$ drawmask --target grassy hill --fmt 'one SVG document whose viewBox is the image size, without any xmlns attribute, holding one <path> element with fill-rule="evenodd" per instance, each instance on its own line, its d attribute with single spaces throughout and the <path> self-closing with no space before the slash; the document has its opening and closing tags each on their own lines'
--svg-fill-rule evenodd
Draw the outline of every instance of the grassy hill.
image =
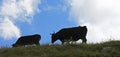
<svg viewBox="0 0 120 57">
<path fill-rule="evenodd" d="M 39 46 L 25 47 L 9 48 L 5 47 L 7 48 L 0 48 L 0 57 L 120 57 L 120 41 L 110 41 L 108 42 L 101 43 L 95 44 L 74 44 L 58 45 L 46 45 L 48 44 Z"/>
</svg>

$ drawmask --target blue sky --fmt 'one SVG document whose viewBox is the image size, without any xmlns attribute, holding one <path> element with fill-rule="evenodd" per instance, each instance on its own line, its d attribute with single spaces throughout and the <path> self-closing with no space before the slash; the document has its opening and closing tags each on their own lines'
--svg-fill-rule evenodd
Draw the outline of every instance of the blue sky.
<svg viewBox="0 0 120 57">
<path fill-rule="evenodd" d="M 41 44 L 50 44 L 51 40 L 51 36 L 50 33 L 56 32 L 63 28 L 76 27 L 74 26 L 82 25 L 80 26 L 86 25 L 88 29 L 87 38 L 87 43 L 95 43 L 107 41 L 112 40 L 120 40 L 120 32 L 119 34 L 120 28 L 120 5 L 120 0 L 0 0 L 0 46 L 10 46 L 17 41 L 17 39 L 21 36 L 36 34 L 40 34 L 42 37 L 40 41 Z M 58 43 L 60 43 L 60 41 L 55 42 Z"/>
<path fill-rule="evenodd" d="M 17 26 L 20 30 L 21 32 L 21 36 L 24 35 L 40 34 L 42 38 L 41 38 L 40 42 L 41 44 L 45 44 L 49 43 L 50 45 L 51 41 L 51 37 L 50 33 L 56 32 L 63 28 L 76 26 L 76 24 L 78 24 L 73 21 L 69 19 L 69 8 L 65 8 L 64 10 L 63 6 L 65 6 L 65 5 L 64 1 L 60 0 L 41 0 L 41 4 L 38 5 L 38 6 L 40 10 L 40 12 L 36 13 L 35 14 L 33 17 L 32 21 L 31 23 L 23 22 L 18 22 L 20 21 L 15 22 L 15 26 L 16 24 Z M 10 46 L 17 41 L 17 38 L 14 37 L 10 39 L 5 39 L 2 37 L 0 37 L 0 46 Z"/>
<path fill-rule="evenodd" d="M 40 42 L 42 43 L 40 44 L 50 43 L 51 41 L 51 37 L 50 33 L 56 32 L 61 29 L 67 27 L 77 26 L 76 25 L 76 23 L 71 20 L 69 20 L 69 15 L 67 10 L 63 11 L 63 10 L 60 9 L 62 8 L 58 8 L 57 10 L 57 5 L 61 5 L 59 1 L 59 0 L 58 1 L 54 0 L 53 0 L 54 2 L 46 0 L 46 1 L 50 3 L 47 3 L 48 5 L 52 7 L 56 7 L 56 9 L 47 10 L 46 8 L 46 10 L 42 9 L 44 10 L 39 14 L 35 15 L 35 17 L 36 21 L 35 19 L 33 23 L 35 23 L 32 25 L 36 26 L 32 28 L 34 28 L 34 30 L 33 32 L 37 31 L 36 32 L 41 34 L 42 38 Z M 47 4 L 43 4 L 40 6 L 40 8 L 45 8 L 43 6 Z M 38 31 L 40 32 L 37 32 Z"/>
</svg>

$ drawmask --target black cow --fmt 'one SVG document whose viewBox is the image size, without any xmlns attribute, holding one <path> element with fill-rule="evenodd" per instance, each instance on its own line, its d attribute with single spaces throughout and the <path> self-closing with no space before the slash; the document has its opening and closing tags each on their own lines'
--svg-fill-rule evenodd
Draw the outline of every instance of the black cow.
<svg viewBox="0 0 120 57">
<path fill-rule="evenodd" d="M 22 46 L 29 45 L 34 45 L 32 44 L 40 45 L 39 42 L 39 41 L 41 38 L 42 37 L 38 34 L 34 34 L 36 35 L 32 35 L 24 36 L 20 37 L 15 44 L 11 45 L 14 47 Z"/>
<path fill-rule="evenodd" d="M 86 40 L 87 28 L 86 26 L 77 26 L 79 27 L 68 28 L 64 28 L 57 32 L 58 33 L 53 33 L 52 36 L 52 41 L 50 42 L 54 43 L 56 40 L 60 40 L 62 43 L 62 44 L 67 41 L 69 40 L 76 41 L 80 39 L 82 40 L 82 43 L 86 43 L 87 39 Z"/>
</svg>

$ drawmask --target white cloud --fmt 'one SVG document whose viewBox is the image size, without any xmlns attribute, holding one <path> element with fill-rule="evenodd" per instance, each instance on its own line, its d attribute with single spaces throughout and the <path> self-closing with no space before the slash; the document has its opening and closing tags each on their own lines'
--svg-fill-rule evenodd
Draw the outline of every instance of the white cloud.
<svg viewBox="0 0 120 57">
<path fill-rule="evenodd" d="M 16 38 L 20 37 L 20 32 L 19 28 L 15 25 L 14 25 L 12 21 L 11 21 L 7 18 L 5 18 L 0 24 L 0 36 L 4 37 L 6 40 L 9 39 L 11 39 L 13 37 L 18 37 Z"/>
<path fill-rule="evenodd" d="M 87 36 L 88 42 L 99 42 L 106 41 L 110 39 L 116 40 L 120 40 L 120 32 L 119 34 L 120 28 L 120 5 L 119 7 L 120 3 L 120 0 L 68 0 L 68 2 L 71 8 L 70 9 L 70 13 L 71 19 L 76 20 L 74 21 L 78 22 L 79 25 L 87 25 L 88 29 L 88 34 Z"/>
<path fill-rule="evenodd" d="M 2 32 L 0 36 L 2 36 L 6 39 L 12 38 L 15 37 L 19 37 L 21 33 L 20 34 L 20 30 L 17 26 L 16 24 L 15 26 L 16 22 L 16 21 L 23 22 L 31 23 L 34 15 L 38 12 L 40 12 L 40 11 L 38 7 L 39 4 L 41 3 L 40 0 L 3 0 L 2 4 L 0 6 L 0 27 L 1 25 L 0 29 Z"/>
<path fill-rule="evenodd" d="M 21 20 L 19 21 L 27 22 L 31 22 L 32 18 L 36 12 L 40 12 L 39 8 L 38 7 L 39 2 L 40 4 L 40 0 L 4 0 L 3 3 L 0 8 L 1 8 L 0 13 L 1 11 L 0 15 L 9 17 L 9 19 L 10 17 L 12 21 Z M 28 17 L 30 18 L 27 18 Z"/>
<path fill-rule="evenodd" d="M 63 12 L 67 10 L 67 7 L 66 0 L 65 1 L 61 0 L 54 1 L 54 3 L 50 4 L 52 3 L 47 0 L 43 0 L 45 1 L 42 1 L 44 5 L 43 9 L 42 7 L 43 11 L 55 11 L 53 10 L 58 11 L 62 11 L 60 12 L 64 11 Z M 59 2 L 59 3 L 58 4 L 58 2 Z M 54 4 L 54 5 L 53 6 L 53 4 Z"/>
</svg>

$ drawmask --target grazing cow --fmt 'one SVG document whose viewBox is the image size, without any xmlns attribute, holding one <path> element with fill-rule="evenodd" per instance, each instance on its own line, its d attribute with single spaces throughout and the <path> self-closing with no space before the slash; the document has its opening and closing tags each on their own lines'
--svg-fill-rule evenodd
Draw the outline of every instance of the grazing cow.
<svg viewBox="0 0 120 57">
<path fill-rule="evenodd" d="M 77 26 L 79 27 L 68 28 L 64 28 L 57 32 L 58 33 L 53 33 L 52 36 L 52 41 L 50 42 L 54 43 L 56 40 L 60 40 L 62 43 L 62 44 L 67 41 L 69 40 L 76 41 L 80 39 L 82 40 L 82 43 L 86 43 L 87 39 L 86 40 L 87 28 L 86 26 Z"/>
<path fill-rule="evenodd" d="M 36 35 L 23 36 L 18 39 L 16 43 L 11 46 L 15 47 L 28 45 L 34 45 L 32 44 L 40 45 L 39 42 L 39 41 L 41 38 L 42 37 L 38 34 L 34 34 Z"/>
</svg>

